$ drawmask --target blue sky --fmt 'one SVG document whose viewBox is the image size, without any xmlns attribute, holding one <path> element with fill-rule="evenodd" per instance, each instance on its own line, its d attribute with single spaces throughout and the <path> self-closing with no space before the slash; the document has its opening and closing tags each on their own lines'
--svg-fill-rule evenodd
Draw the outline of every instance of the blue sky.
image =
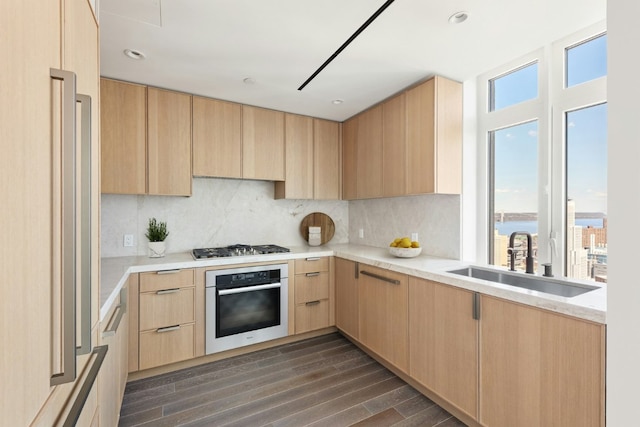
<svg viewBox="0 0 640 427">
<path fill-rule="evenodd" d="M 607 104 L 601 104 L 566 113 L 567 153 L 567 196 L 576 201 L 576 212 L 606 212 L 607 173 L 606 169 L 607 161 Z M 538 144 L 547 143 L 539 138 L 537 120 L 496 131 L 494 137 L 496 149 L 495 168 L 495 212 L 537 212 L 538 185 Z M 568 62 L 566 80 L 569 87 L 606 75 L 606 35 L 568 50 Z M 494 81 L 495 110 L 537 97 L 537 63 Z"/>
</svg>

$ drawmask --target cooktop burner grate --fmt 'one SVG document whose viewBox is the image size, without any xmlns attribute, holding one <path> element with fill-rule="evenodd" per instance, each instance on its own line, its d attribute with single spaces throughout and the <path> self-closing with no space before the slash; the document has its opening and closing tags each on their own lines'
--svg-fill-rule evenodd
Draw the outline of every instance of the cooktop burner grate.
<svg viewBox="0 0 640 427">
<path fill-rule="evenodd" d="M 199 259 L 227 257 L 279 253 L 286 253 L 291 251 L 287 248 L 271 244 L 253 246 L 241 244 L 229 245 L 231 246 L 212 248 L 201 248 L 192 250 L 192 254 L 195 259 Z"/>
</svg>

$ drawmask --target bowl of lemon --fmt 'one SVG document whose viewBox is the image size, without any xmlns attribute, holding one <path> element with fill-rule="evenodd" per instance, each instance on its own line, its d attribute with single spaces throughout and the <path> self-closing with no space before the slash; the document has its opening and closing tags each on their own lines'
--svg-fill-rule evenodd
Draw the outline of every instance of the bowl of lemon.
<svg viewBox="0 0 640 427">
<path fill-rule="evenodd" d="M 400 237 L 395 239 L 390 243 L 389 248 L 390 254 L 396 257 L 405 258 L 412 258 L 417 256 L 421 253 L 422 249 L 418 241 L 413 241 L 408 237 Z"/>
</svg>

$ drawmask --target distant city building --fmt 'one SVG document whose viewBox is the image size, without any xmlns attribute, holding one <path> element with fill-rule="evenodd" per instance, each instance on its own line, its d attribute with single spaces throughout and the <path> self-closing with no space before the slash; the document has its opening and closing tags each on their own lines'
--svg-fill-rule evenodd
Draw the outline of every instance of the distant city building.
<svg viewBox="0 0 640 427">
<path fill-rule="evenodd" d="M 603 228 L 598 228 L 590 226 L 583 228 L 583 237 L 582 246 L 586 248 L 595 245 L 607 245 L 607 218 L 603 218 Z M 592 242 L 592 236 L 596 239 Z"/>
</svg>

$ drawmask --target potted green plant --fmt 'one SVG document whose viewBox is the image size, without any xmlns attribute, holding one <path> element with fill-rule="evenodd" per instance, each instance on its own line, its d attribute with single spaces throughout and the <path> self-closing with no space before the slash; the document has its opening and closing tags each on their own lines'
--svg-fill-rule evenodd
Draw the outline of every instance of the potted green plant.
<svg viewBox="0 0 640 427">
<path fill-rule="evenodd" d="M 164 257 L 166 248 L 165 240 L 169 234 L 167 229 L 166 222 L 160 222 L 155 219 L 157 218 L 150 218 L 148 223 L 147 232 L 145 235 L 149 241 L 149 257 Z"/>
</svg>

